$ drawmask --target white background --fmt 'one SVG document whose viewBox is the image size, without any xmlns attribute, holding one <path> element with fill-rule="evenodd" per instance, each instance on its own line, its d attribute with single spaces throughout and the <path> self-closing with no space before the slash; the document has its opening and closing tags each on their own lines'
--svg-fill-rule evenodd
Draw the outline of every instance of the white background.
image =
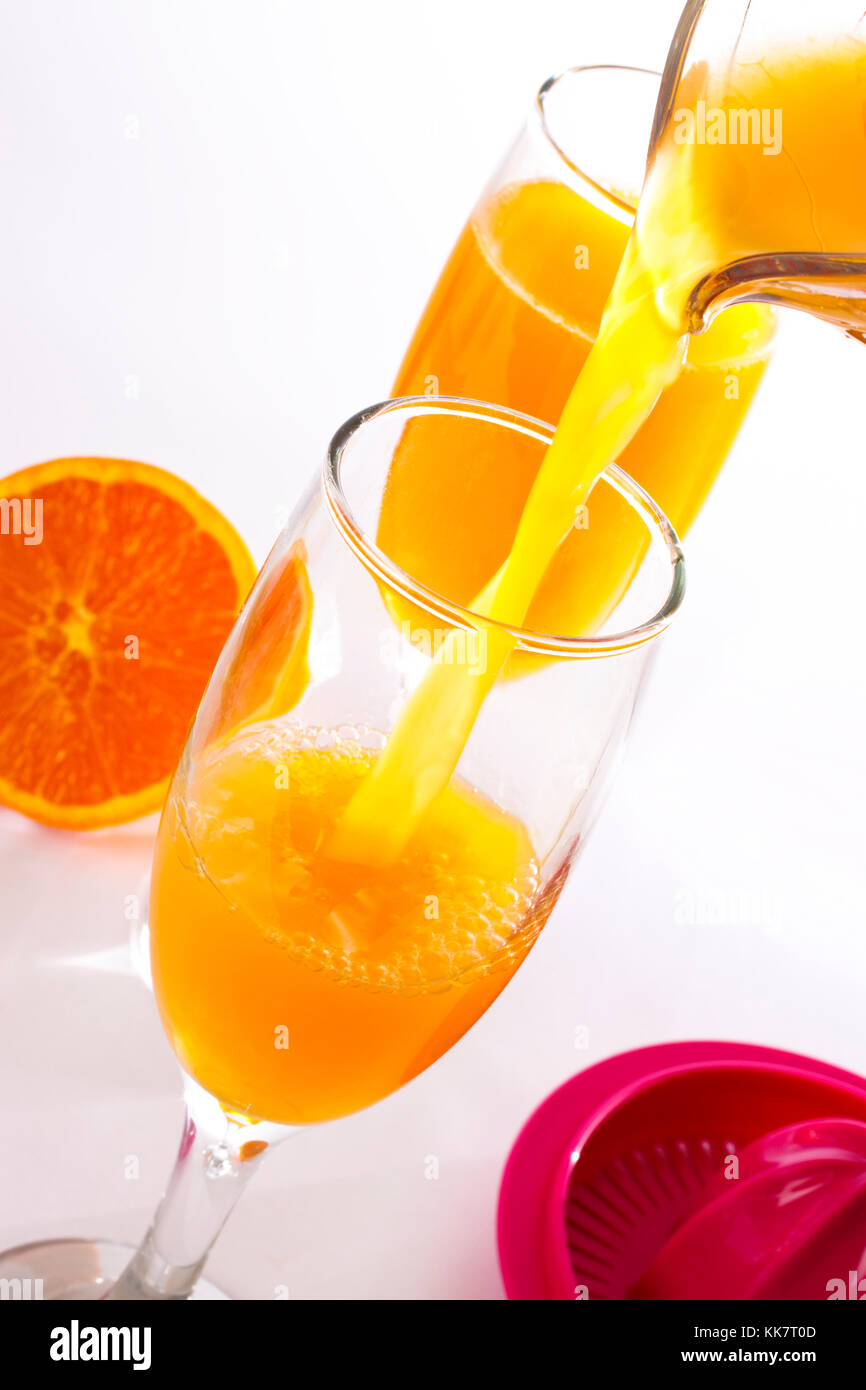
<svg viewBox="0 0 866 1390">
<path fill-rule="evenodd" d="M 142 458 L 184 474 L 232 517 L 260 560 L 339 421 L 383 396 L 423 303 L 466 213 L 548 73 L 593 60 L 662 65 L 679 1 L 428 0 L 424 3 L 167 0 L 4 0 L 0 25 L 0 474 L 52 456 L 89 452 Z M 863 878 L 864 699 L 863 624 L 865 349 L 824 326 L 789 317 L 775 364 L 708 508 L 689 538 L 690 595 L 664 647 L 616 789 L 551 925 L 521 973 L 478 1027 L 430 1072 L 367 1114 L 297 1135 L 270 1159 L 216 1247 L 210 1272 L 235 1296 L 267 1299 L 283 1283 L 294 1297 L 495 1297 L 501 1293 L 492 1231 L 499 1173 L 517 1129 L 546 1092 L 578 1069 L 623 1048 L 662 1040 L 711 1036 L 781 1045 L 866 1071 Z M 63 1233 L 138 1238 L 162 1188 L 179 1127 L 179 1079 L 148 993 L 127 968 L 124 903 L 148 865 L 154 822 L 79 837 L 46 831 L 0 811 L 2 1010 L 0 1014 L 0 1245 Z M 140 1179 L 124 1179 L 126 1156 L 139 1156 Z M 439 1157 L 439 1181 L 424 1179 L 426 1156 Z"/>
</svg>

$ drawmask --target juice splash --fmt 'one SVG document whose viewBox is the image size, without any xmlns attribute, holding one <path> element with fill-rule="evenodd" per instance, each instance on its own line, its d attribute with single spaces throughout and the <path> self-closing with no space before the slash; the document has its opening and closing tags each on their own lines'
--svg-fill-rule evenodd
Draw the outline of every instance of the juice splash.
<svg viewBox="0 0 866 1390">
<path fill-rule="evenodd" d="M 626 448 L 662 391 L 676 381 L 684 362 L 687 332 L 702 325 L 696 309 L 702 288 L 735 295 L 801 303 L 806 294 L 801 285 L 783 281 L 789 248 L 852 256 L 866 253 L 866 185 L 851 176 L 866 156 L 863 114 L 866 91 L 866 45 L 849 36 L 827 46 L 754 56 L 737 50 L 721 74 L 701 64 L 686 72 L 651 162 L 636 221 L 594 343 L 561 416 L 556 435 L 533 482 L 506 562 L 471 607 L 495 622 L 522 625 L 549 565 L 601 471 Z M 480 678 L 458 666 L 444 643 L 435 664 L 405 708 L 376 767 L 351 801 L 326 849 L 337 857 L 386 863 L 414 833 L 430 803 L 453 772 L 487 692 L 501 672 L 513 646 L 506 631 L 492 627 L 488 636 L 488 669 Z M 812 310 L 837 319 L 844 288 L 832 277 L 823 294 L 808 293 Z M 847 286 L 847 301 L 862 297 L 862 279 Z M 749 261 L 754 281 L 742 270 Z"/>
<path fill-rule="evenodd" d="M 231 1108 L 258 1118 L 290 1124 L 328 1120 L 367 1106 L 401 1086 L 452 1046 L 496 998 L 523 959 L 552 909 L 558 887 L 539 892 L 539 868 L 527 832 L 518 821 L 458 782 L 443 790 L 409 848 L 384 868 L 331 863 L 320 854 L 322 841 L 379 756 L 365 730 L 297 730 L 276 720 L 248 727 L 198 760 L 185 780 L 182 770 L 162 820 L 155 859 L 151 909 L 154 986 L 166 1030 L 186 1070 Z"/>
</svg>

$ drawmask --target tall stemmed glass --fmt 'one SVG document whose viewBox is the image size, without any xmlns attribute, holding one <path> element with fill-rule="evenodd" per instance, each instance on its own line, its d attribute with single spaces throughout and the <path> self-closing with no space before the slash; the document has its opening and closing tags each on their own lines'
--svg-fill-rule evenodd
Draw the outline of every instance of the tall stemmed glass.
<svg viewBox="0 0 866 1390">
<path fill-rule="evenodd" d="M 519 135 L 474 206 L 431 295 L 393 384 L 394 396 L 433 392 L 497 402 L 548 421 L 557 421 L 593 343 L 634 220 L 659 88 L 659 75 L 643 69 L 608 65 L 573 67 L 544 83 Z M 681 538 L 695 519 L 739 431 L 768 363 L 774 332 L 773 312 L 753 303 L 720 315 L 706 332 L 690 341 L 686 368 L 664 394 L 617 462 L 658 502 Z M 482 551 L 470 573 L 457 572 L 449 546 L 430 547 L 416 576 L 435 587 L 444 579 L 462 583 L 465 602 L 480 590 L 477 569 L 484 559 Z M 429 465 L 430 502 L 443 479 L 458 497 L 470 491 L 478 478 L 492 489 L 494 481 L 483 458 L 468 473 L 462 460 L 436 460 Z M 512 469 L 495 483 L 504 525 L 510 523 L 522 497 L 523 478 Z M 568 588 L 560 585 L 560 598 L 550 594 L 547 608 L 569 618 Z M 401 544 L 386 510 L 381 537 L 387 546 Z M 472 516 L 458 509 L 454 524 L 462 543 Z M 422 463 L 416 460 L 417 493 L 426 477 Z"/>
<path fill-rule="evenodd" d="M 618 759 L 651 654 L 683 598 L 684 565 L 676 537 L 658 507 L 617 467 L 602 476 L 579 523 L 592 579 L 592 509 L 600 500 L 641 559 L 614 611 L 590 638 L 510 628 L 514 654 L 482 707 L 454 774 L 395 862 L 353 862 L 330 851 L 331 832 L 354 789 L 366 778 L 408 698 L 443 651 L 468 681 L 483 675 L 492 625 L 399 568 L 374 540 L 385 491 L 413 447 L 521 455 L 530 476 L 553 435 L 548 425 L 504 409 L 463 400 L 414 398 L 377 405 L 347 422 L 332 440 L 323 472 L 278 540 L 220 657 L 190 734 L 164 810 L 154 860 L 150 923 L 154 988 L 163 1022 L 187 1079 L 187 1112 L 176 1166 L 165 1199 L 134 1257 L 111 1243 L 75 1241 L 24 1246 L 0 1258 L 0 1275 L 43 1278 L 46 1296 L 155 1300 L 191 1298 L 211 1244 L 265 1153 L 295 1127 L 347 1115 L 386 1096 L 433 1063 L 485 1013 L 524 959 L 555 905 Z"/>
</svg>

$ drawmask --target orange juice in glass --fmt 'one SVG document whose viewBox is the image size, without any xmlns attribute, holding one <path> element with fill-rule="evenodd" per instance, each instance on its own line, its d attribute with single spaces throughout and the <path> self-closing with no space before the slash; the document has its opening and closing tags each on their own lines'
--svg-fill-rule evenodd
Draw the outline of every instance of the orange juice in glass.
<svg viewBox="0 0 866 1390">
<path fill-rule="evenodd" d="M 155 852 L 150 918 L 154 989 L 166 1029 L 184 1069 L 236 1116 L 293 1125 L 337 1118 L 381 1099 L 426 1068 L 464 1034 L 509 982 L 552 910 L 623 738 L 649 651 L 679 604 L 683 561 L 665 518 L 623 474 L 601 480 L 612 518 L 644 558 L 607 635 L 569 640 L 524 629 L 515 636 L 527 666 L 526 679 L 496 684 L 486 700 L 452 778 L 427 811 L 405 849 L 392 863 L 334 858 L 327 842 L 348 803 L 373 768 L 406 700 L 436 660 L 429 633 L 446 636 L 468 682 L 484 679 L 491 623 L 444 600 L 392 563 L 374 544 L 383 491 L 409 428 L 424 448 L 503 450 L 529 470 L 539 464 L 551 433 L 518 415 L 476 403 L 421 399 L 379 407 L 352 422 L 331 446 L 322 498 L 311 498 L 274 549 L 214 673 L 166 805 Z M 411 631 L 393 626 L 388 609 L 398 596 L 425 616 Z"/>
<path fill-rule="evenodd" d="M 155 858 L 152 902 L 156 991 L 167 1030 L 183 1065 L 234 1110 L 282 1122 L 311 1123 L 355 1111 L 390 1093 L 445 1052 L 487 1008 L 516 969 L 543 924 L 555 895 L 539 893 L 540 867 L 528 831 L 521 821 L 459 781 L 445 790 L 398 863 L 377 868 L 330 861 L 319 848 L 376 758 L 376 744 L 365 731 L 256 723 L 203 757 L 168 802 Z"/>
<path fill-rule="evenodd" d="M 655 73 L 622 67 L 574 68 L 543 86 L 530 121 L 471 215 L 439 279 L 400 367 L 393 394 L 447 394 L 498 402 L 555 425 L 594 340 L 630 232 L 660 80 Z M 437 591 L 462 604 L 479 594 L 506 557 L 533 479 L 519 455 L 425 451 L 409 441 L 384 497 L 377 539 L 383 549 Z M 657 501 L 680 536 L 690 527 L 729 451 L 767 365 L 774 329 L 773 311 L 764 305 L 746 304 L 729 309 L 689 345 L 686 366 L 617 461 Z M 626 553 L 600 493 L 554 558 L 530 611 L 530 622 L 547 631 L 572 634 L 590 630 L 616 600 L 637 558 Z M 608 606 L 596 603 L 604 575 Z M 420 513 L 429 519 L 425 529 L 413 524 Z"/>
</svg>

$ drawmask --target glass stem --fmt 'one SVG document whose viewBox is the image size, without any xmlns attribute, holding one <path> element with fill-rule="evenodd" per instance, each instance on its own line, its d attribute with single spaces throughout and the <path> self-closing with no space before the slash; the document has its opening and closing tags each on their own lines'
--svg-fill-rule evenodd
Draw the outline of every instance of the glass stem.
<svg viewBox="0 0 866 1390">
<path fill-rule="evenodd" d="M 245 1187 L 259 1167 L 267 1151 L 293 1131 L 287 1127 L 249 1121 L 240 1116 L 226 1114 L 217 1101 L 186 1077 L 186 1116 L 178 1154 L 168 1187 L 146 1236 L 127 1267 L 105 1298 L 109 1300 L 185 1300 L 190 1298 L 212 1246 Z"/>
</svg>

